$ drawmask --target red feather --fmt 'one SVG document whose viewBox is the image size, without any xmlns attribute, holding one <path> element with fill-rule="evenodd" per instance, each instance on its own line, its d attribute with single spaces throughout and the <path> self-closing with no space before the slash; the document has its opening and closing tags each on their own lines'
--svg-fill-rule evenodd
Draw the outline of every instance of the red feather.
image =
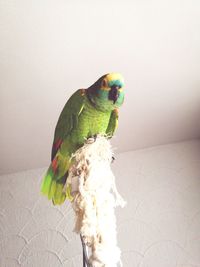
<svg viewBox="0 0 200 267">
<path fill-rule="evenodd" d="M 55 157 L 52 162 L 52 168 L 54 173 L 56 173 L 56 172 L 58 165 L 57 158 Z"/>
<path fill-rule="evenodd" d="M 60 139 L 59 139 L 54 143 L 54 147 L 57 151 L 59 149 L 61 144 L 62 144 L 62 140 Z"/>
</svg>

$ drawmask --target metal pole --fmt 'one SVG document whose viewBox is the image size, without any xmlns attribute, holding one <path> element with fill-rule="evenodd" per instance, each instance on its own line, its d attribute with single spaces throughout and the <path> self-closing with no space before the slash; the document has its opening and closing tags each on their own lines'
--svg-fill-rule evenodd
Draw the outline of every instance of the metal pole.
<svg viewBox="0 0 200 267">
<path fill-rule="evenodd" d="M 83 254 L 83 267 L 91 267 L 89 264 L 88 256 L 87 253 L 86 244 L 85 244 L 83 239 L 80 233 L 81 244 L 82 242 Z"/>
</svg>

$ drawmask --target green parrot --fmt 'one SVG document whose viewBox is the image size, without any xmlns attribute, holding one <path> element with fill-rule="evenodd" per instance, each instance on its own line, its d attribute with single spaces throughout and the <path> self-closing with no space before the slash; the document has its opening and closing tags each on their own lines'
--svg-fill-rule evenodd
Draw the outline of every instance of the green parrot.
<svg viewBox="0 0 200 267">
<path fill-rule="evenodd" d="M 51 163 L 43 179 L 41 190 L 42 193 L 52 200 L 53 204 L 62 204 L 65 200 L 67 198 L 71 200 L 70 188 L 65 186 L 71 162 L 72 162 L 72 154 L 83 145 L 86 139 L 93 137 L 99 134 L 104 135 L 109 138 L 112 137 L 116 129 L 118 122 L 118 109 L 122 104 L 124 100 L 124 80 L 120 73 L 110 73 L 105 75 L 104 75 L 93 84 L 93 85 L 86 89 L 79 89 L 71 96 L 65 105 L 61 113 L 56 126 L 51 156 Z"/>
</svg>

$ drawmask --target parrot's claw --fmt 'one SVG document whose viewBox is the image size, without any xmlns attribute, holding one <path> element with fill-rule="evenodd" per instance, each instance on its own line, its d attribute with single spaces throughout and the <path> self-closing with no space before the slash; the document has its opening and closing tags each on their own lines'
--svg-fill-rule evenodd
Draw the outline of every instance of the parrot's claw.
<svg viewBox="0 0 200 267">
<path fill-rule="evenodd" d="M 111 164 L 112 162 L 113 164 L 115 160 L 116 160 L 114 156 L 112 156 Z"/>
<path fill-rule="evenodd" d="M 95 142 L 97 138 L 97 134 L 96 133 L 93 137 L 94 141 Z"/>
</svg>

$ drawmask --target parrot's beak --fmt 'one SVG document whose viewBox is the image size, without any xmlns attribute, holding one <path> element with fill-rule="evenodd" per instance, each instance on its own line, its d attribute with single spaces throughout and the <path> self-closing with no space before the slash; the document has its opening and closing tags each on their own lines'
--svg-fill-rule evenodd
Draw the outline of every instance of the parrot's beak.
<svg viewBox="0 0 200 267">
<path fill-rule="evenodd" d="M 114 104 L 115 104 L 116 100 L 117 101 L 119 94 L 119 90 L 118 92 L 119 86 L 112 86 L 110 91 L 109 94 L 109 100 L 112 100 Z"/>
</svg>

